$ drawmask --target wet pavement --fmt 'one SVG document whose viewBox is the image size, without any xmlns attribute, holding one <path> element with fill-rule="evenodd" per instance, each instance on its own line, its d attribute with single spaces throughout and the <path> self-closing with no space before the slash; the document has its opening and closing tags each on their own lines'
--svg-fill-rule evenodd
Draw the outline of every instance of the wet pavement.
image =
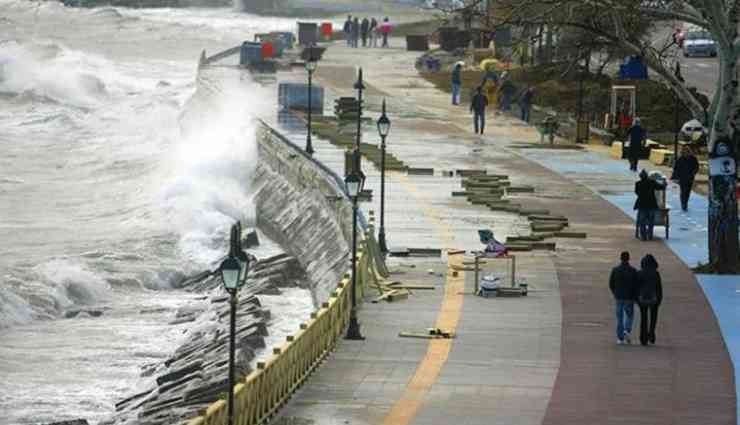
<svg viewBox="0 0 740 425">
<path fill-rule="evenodd" d="M 736 423 L 736 399 L 731 362 L 720 330 L 728 327 L 731 320 L 717 322 L 700 286 L 687 265 L 704 257 L 698 248 L 705 225 L 692 211 L 702 211 L 701 199 L 696 195 L 686 217 L 675 216 L 673 234 L 667 245 L 659 241 L 644 243 L 635 239 L 629 206 L 634 179 L 622 163 L 588 151 L 513 149 L 513 144 L 540 140 L 535 130 L 512 118 L 490 115 L 486 137 L 473 135 L 466 106 L 450 106 L 448 96 L 418 77 L 412 65 L 418 54 L 400 49 L 402 40 L 393 39 L 391 49 L 350 49 L 338 44 L 331 47 L 320 64 L 316 80 L 327 89 L 326 109 L 331 109 L 334 97 L 354 95 L 348 74 L 355 65 L 362 65 L 366 75 L 368 115 L 376 119 L 382 98 L 387 97 L 392 128 L 388 140 L 389 152 L 411 166 L 435 168 L 435 176 L 415 176 L 394 172 L 387 174 L 386 227 L 390 246 L 467 249 L 480 249 L 476 229 L 490 227 L 499 238 L 529 234 L 527 219 L 510 213 L 495 213 L 450 194 L 460 189 L 460 178 L 443 177 L 443 171 L 458 169 L 486 169 L 489 174 L 508 174 L 513 184 L 534 185 L 535 192 L 515 196 L 525 207 L 544 208 L 569 218 L 571 230 L 587 232 L 587 240 L 556 239 L 556 252 L 517 253 L 518 272 L 536 290 L 524 299 L 481 298 L 468 295 L 473 285 L 470 271 L 453 276 L 450 263 L 457 257 L 391 259 L 392 279 L 435 285 L 440 290 L 415 292 L 407 301 L 363 305 L 360 316 L 367 339 L 362 342 L 342 341 L 334 353 L 284 408 L 274 423 L 359 424 L 484 424 L 703 423 Z M 607 276 L 622 249 L 631 251 L 636 262 L 649 251 L 659 259 L 667 293 L 661 312 L 658 346 L 646 348 L 614 345 L 611 297 L 607 288 Z M 436 341 L 400 339 L 397 332 L 423 329 L 442 322 L 458 333 L 446 346 Z M 315 157 L 341 174 L 344 161 L 341 149 L 314 137 Z M 379 171 L 368 162 L 363 165 L 374 198 L 361 209 L 379 211 Z M 380 141 L 372 125 L 363 128 L 363 142 Z M 301 81 L 299 72 L 284 77 Z"/>
</svg>

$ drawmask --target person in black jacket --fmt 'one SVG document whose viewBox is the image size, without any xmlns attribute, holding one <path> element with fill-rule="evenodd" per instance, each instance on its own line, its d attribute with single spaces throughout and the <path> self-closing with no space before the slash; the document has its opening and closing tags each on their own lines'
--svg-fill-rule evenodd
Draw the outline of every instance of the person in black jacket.
<svg viewBox="0 0 740 425">
<path fill-rule="evenodd" d="M 617 338 L 617 344 L 631 343 L 631 332 L 634 314 L 634 303 L 638 282 L 637 277 L 638 273 L 636 269 L 629 264 L 630 257 L 629 253 L 625 251 L 620 254 L 620 265 L 612 269 L 609 280 L 609 287 L 615 300 L 617 324 L 616 328 Z"/>
<path fill-rule="evenodd" d="M 367 42 L 369 34 L 369 30 L 370 22 L 367 18 L 363 18 L 360 25 L 360 33 L 362 41 L 362 45 L 363 47 L 367 47 Z"/>
<path fill-rule="evenodd" d="M 687 211 L 688 202 L 694 182 L 695 176 L 699 169 L 699 164 L 697 158 L 692 154 L 688 148 L 684 147 L 681 152 L 681 156 L 676 161 L 674 165 L 672 180 L 677 180 L 680 187 L 680 193 L 681 207 L 683 211 Z"/>
<path fill-rule="evenodd" d="M 663 296 L 661 276 L 658 271 L 658 263 L 651 254 L 647 254 L 641 261 L 641 269 L 638 273 L 638 280 L 639 286 L 637 299 L 640 310 L 640 341 L 643 346 L 649 343 L 654 344 L 656 340 L 655 331 L 658 313 L 658 309 L 662 301 Z"/>
<path fill-rule="evenodd" d="M 347 19 L 344 24 L 343 29 L 346 38 L 347 46 L 352 46 L 352 26 L 353 24 L 351 15 L 348 15 Z"/>
<path fill-rule="evenodd" d="M 474 113 L 474 127 L 476 134 L 483 134 L 485 125 L 485 112 L 488 105 L 488 100 L 482 92 L 482 87 L 478 86 L 476 90 L 476 94 L 472 98 L 471 102 L 470 111 Z"/>
<path fill-rule="evenodd" d="M 653 239 L 653 231 L 656 212 L 658 208 L 657 200 L 655 195 L 655 191 L 661 188 L 654 180 L 648 178 L 647 172 L 643 169 L 640 174 L 640 180 L 635 185 L 635 193 L 637 197 L 633 208 L 638 211 L 637 218 L 637 223 L 639 230 L 639 238 L 644 241 Z"/>
<path fill-rule="evenodd" d="M 646 139 L 646 133 L 642 126 L 639 118 L 635 118 L 632 127 L 626 132 L 630 140 L 630 144 L 628 148 L 627 154 L 630 164 L 630 171 L 637 171 L 638 162 L 643 149 L 643 146 Z"/>
</svg>

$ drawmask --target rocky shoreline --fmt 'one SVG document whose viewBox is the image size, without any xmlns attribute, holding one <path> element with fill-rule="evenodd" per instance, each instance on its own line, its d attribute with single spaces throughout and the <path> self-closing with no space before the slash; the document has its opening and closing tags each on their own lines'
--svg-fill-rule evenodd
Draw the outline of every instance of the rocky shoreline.
<svg viewBox="0 0 740 425">
<path fill-rule="evenodd" d="M 224 396 L 228 388 L 229 312 L 229 297 L 221 288 L 220 277 L 216 271 L 202 273 L 182 282 L 182 289 L 204 294 L 200 303 L 179 309 L 172 320 L 171 325 L 192 322 L 192 326 L 187 330 L 188 338 L 164 362 L 143 366 L 141 376 L 154 378 L 151 386 L 116 403 L 116 413 L 111 420 L 101 422 L 108 425 L 121 424 L 159 425 L 183 423 L 195 416 L 214 401 Z M 265 348 L 265 341 L 271 316 L 270 310 L 263 308 L 257 296 L 261 294 L 279 294 L 281 287 L 304 286 L 306 276 L 296 259 L 285 254 L 279 254 L 256 262 L 239 297 L 236 318 L 236 366 L 237 379 L 241 379 L 250 373 L 257 350 Z"/>
</svg>

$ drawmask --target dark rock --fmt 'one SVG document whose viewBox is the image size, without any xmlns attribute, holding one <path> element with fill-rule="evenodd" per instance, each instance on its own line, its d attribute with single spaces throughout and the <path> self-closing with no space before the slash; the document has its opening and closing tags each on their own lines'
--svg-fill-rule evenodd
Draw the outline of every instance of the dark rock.
<svg viewBox="0 0 740 425">
<path fill-rule="evenodd" d="M 259 295 L 281 295 L 282 293 L 279 288 L 275 287 L 264 288 L 260 293 L 259 291 Z"/>
<path fill-rule="evenodd" d="M 256 231 L 250 231 L 242 241 L 243 247 L 244 248 L 246 249 L 254 247 L 259 246 L 259 240 L 258 235 Z"/>
<path fill-rule="evenodd" d="M 161 386 L 163 383 L 179 379 L 184 376 L 193 372 L 201 370 L 204 361 L 200 360 L 191 363 L 186 366 L 170 372 L 166 374 L 162 375 L 156 379 L 157 384 Z"/>
<path fill-rule="evenodd" d="M 85 419 L 75 419 L 73 420 L 69 420 L 57 422 L 49 423 L 45 425 L 89 425 L 88 421 Z"/>
</svg>

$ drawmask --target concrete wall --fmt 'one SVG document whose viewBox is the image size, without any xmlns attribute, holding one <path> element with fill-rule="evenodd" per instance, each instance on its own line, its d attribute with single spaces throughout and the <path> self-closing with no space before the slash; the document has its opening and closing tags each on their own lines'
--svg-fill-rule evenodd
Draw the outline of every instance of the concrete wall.
<svg viewBox="0 0 740 425">
<path fill-rule="evenodd" d="M 279 243 L 302 264 L 310 280 L 306 286 L 311 288 L 316 306 L 327 300 L 330 292 L 334 290 L 341 277 L 349 268 L 349 244 L 351 240 L 351 204 L 344 194 L 343 187 L 333 173 L 306 155 L 303 151 L 265 125 L 258 131 L 259 163 L 255 176 L 255 200 L 258 227 L 271 238 Z"/>
</svg>

